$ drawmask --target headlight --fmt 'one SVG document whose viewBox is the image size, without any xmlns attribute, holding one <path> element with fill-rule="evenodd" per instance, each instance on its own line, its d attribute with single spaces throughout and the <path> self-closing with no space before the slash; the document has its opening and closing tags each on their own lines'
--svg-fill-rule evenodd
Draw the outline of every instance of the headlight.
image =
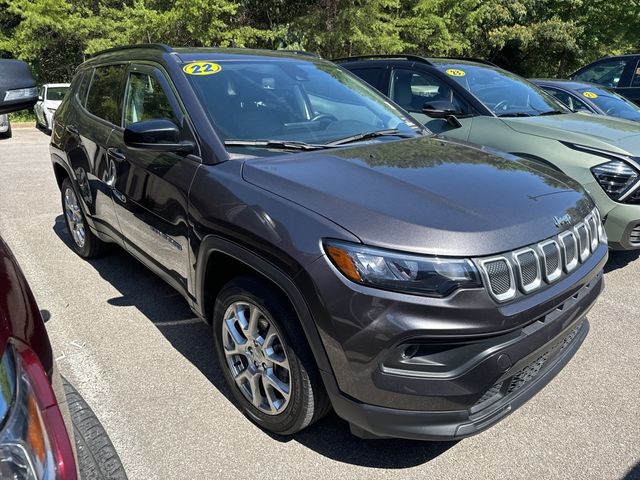
<svg viewBox="0 0 640 480">
<path fill-rule="evenodd" d="M 17 353 L 13 346 L 8 345 L 0 363 L 0 418 L 2 425 L 0 432 L 0 478 L 19 480 L 51 480 L 59 478 L 75 478 L 75 466 L 69 454 L 71 448 L 61 415 L 57 405 L 41 405 L 42 398 L 35 393 L 45 386 L 49 389 L 46 396 L 53 395 L 41 365 L 32 351 L 28 350 Z"/>
<path fill-rule="evenodd" d="M 592 167 L 591 172 L 605 192 L 614 200 L 620 200 L 624 199 L 625 195 L 636 182 L 639 178 L 638 173 L 632 166 L 622 160 L 614 160 L 609 162 Z"/>
<path fill-rule="evenodd" d="M 32 98 L 37 96 L 37 90 L 36 86 L 31 88 L 18 89 L 10 90 L 6 91 L 4 101 L 11 101 L 27 99 Z"/>
<path fill-rule="evenodd" d="M 324 246 L 325 252 L 338 270 L 351 281 L 365 285 L 388 290 L 439 297 L 448 295 L 458 288 L 473 288 L 482 286 L 478 271 L 470 260 L 463 259 L 432 257 L 402 253 L 339 241 L 325 241 Z"/>
</svg>

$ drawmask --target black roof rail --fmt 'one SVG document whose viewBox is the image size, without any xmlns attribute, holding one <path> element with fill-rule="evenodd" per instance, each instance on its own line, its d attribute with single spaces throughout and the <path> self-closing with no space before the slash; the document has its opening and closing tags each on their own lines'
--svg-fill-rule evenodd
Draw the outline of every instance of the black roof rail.
<svg viewBox="0 0 640 480">
<path fill-rule="evenodd" d="M 173 52 L 173 48 L 165 44 L 155 43 L 143 43 L 141 44 L 134 44 L 114 47 L 97 52 L 91 55 L 91 58 L 107 53 L 127 50 L 134 49 L 153 49 L 162 51 L 166 53 L 170 53 Z"/>
<path fill-rule="evenodd" d="M 446 60 L 446 59 L 457 60 L 469 61 L 483 64 L 491 66 L 498 67 L 496 64 L 488 60 L 481 58 L 476 57 L 454 56 L 448 56 L 444 57 L 430 57 L 432 58 L 436 58 Z"/>
<path fill-rule="evenodd" d="M 363 60 L 370 59 L 404 59 L 432 65 L 432 63 L 426 58 L 417 55 L 393 54 L 375 54 L 371 55 L 366 55 L 337 58 L 330 60 L 333 62 L 342 62 Z"/>
</svg>

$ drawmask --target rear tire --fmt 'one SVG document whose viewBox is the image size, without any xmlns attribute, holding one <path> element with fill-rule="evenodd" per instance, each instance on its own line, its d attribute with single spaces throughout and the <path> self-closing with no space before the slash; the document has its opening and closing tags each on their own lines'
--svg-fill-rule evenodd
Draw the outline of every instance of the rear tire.
<svg viewBox="0 0 640 480">
<path fill-rule="evenodd" d="M 10 124 L 6 132 L 0 134 L 0 138 L 3 138 L 8 139 L 12 137 L 12 129 Z"/>
<path fill-rule="evenodd" d="M 290 435 L 305 428 L 325 415 L 331 407 L 314 359 L 297 316 L 282 292 L 261 279 L 251 276 L 242 276 L 231 281 L 222 288 L 215 302 L 213 318 L 213 331 L 217 357 L 226 380 L 231 390 L 237 407 L 251 420 L 264 429 L 280 435 Z"/>
<path fill-rule="evenodd" d="M 127 480 L 126 473 L 119 457 L 105 430 L 91 409 L 72 385 L 63 378 L 63 383 L 69 409 L 74 427 L 74 433 L 78 466 L 82 480 Z"/>
<path fill-rule="evenodd" d="M 84 258 L 90 258 L 98 256 L 104 251 L 106 244 L 93 234 L 88 224 L 80 202 L 71 182 L 68 177 L 63 180 L 61 187 L 61 196 L 63 212 L 68 233 L 70 235 L 73 247 L 77 254 Z"/>
</svg>

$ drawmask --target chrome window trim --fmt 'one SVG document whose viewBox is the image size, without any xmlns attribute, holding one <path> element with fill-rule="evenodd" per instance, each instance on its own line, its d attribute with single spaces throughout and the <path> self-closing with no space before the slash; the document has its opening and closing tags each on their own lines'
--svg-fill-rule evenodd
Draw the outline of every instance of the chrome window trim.
<svg viewBox="0 0 640 480">
<path fill-rule="evenodd" d="M 566 272 L 566 273 L 570 273 L 578 266 L 579 260 L 579 248 L 578 241 L 575 234 L 574 234 L 573 230 L 568 230 L 558 235 L 558 239 L 561 246 L 562 254 L 562 263 Z M 574 244 L 574 258 L 569 262 L 567 258 L 567 245 L 565 239 L 569 237 L 573 238 L 572 239 Z"/>
<path fill-rule="evenodd" d="M 518 282 L 523 293 L 527 294 L 537 290 L 541 286 L 542 278 L 540 259 L 538 253 L 533 249 L 528 247 L 513 252 L 512 254 L 515 266 L 518 272 Z M 527 285 L 525 285 L 523 275 L 522 266 L 520 262 L 520 257 L 527 253 L 532 253 L 534 256 L 536 264 L 536 277 L 534 281 Z"/>
<path fill-rule="evenodd" d="M 486 282 L 488 292 L 496 301 L 501 303 L 513 299 L 515 296 L 517 288 L 514 276 L 514 270 L 512 265 L 508 258 L 504 256 L 496 256 L 478 260 L 481 267 L 479 270 L 484 281 Z M 491 282 L 487 269 L 486 264 L 497 261 L 502 261 L 506 262 L 510 280 L 510 287 L 508 291 L 502 294 L 495 294 L 492 289 Z"/>
<path fill-rule="evenodd" d="M 561 251 L 560 246 L 557 241 L 553 239 L 551 239 L 538 243 L 538 248 L 540 256 L 543 261 L 544 265 L 544 280 L 550 284 L 557 280 L 561 276 L 563 268 L 563 257 Z M 547 256 L 544 251 L 544 247 L 548 245 L 554 246 L 558 256 L 558 266 L 554 271 L 550 273 L 547 268 L 548 263 L 547 260 Z"/>
</svg>

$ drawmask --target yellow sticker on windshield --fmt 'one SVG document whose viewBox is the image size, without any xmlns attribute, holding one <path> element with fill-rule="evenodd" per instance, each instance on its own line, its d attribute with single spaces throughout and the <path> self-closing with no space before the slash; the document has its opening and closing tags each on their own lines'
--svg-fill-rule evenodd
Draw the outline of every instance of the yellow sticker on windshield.
<svg viewBox="0 0 640 480">
<path fill-rule="evenodd" d="M 447 69 L 446 72 L 449 75 L 458 77 L 465 76 L 465 71 L 457 69 Z"/>
<path fill-rule="evenodd" d="M 598 95 L 596 93 L 588 91 L 584 91 L 586 92 L 583 92 L 583 96 L 590 99 L 594 99 L 598 98 Z"/>
<path fill-rule="evenodd" d="M 183 68 L 184 72 L 190 75 L 198 75 L 198 76 L 215 74 L 221 71 L 222 67 L 218 64 L 210 62 L 204 61 L 198 61 L 187 64 Z"/>
</svg>

